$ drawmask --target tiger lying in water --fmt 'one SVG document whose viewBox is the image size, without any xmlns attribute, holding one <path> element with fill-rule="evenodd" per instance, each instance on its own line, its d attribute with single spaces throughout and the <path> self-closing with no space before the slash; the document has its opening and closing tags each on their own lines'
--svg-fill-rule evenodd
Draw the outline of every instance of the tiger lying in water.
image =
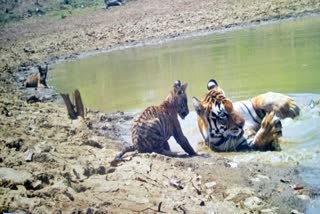
<svg viewBox="0 0 320 214">
<path fill-rule="evenodd" d="M 168 140 L 172 135 L 178 144 L 190 155 L 197 155 L 184 135 L 181 128 L 177 115 L 179 115 L 181 119 L 184 119 L 189 113 L 187 102 L 187 97 L 186 93 L 187 83 L 182 85 L 178 79 L 174 85 L 172 90 L 164 101 L 159 106 L 151 106 L 145 109 L 144 111 L 134 122 L 132 130 L 132 141 L 133 145 L 125 148 L 115 157 L 115 160 L 121 160 L 122 156 L 127 152 L 136 150 L 141 153 L 149 153 L 154 152 L 169 156 L 177 156 L 177 154 L 170 151 Z"/>
<path fill-rule="evenodd" d="M 288 117 L 293 118 L 299 115 L 300 110 L 295 101 L 288 96 L 283 94 L 270 92 L 256 96 L 252 99 L 233 103 L 225 97 L 224 91 L 220 88 L 215 80 L 210 80 L 208 84 L 208 91 L 204 98 L 200 101 L 193 96 L 193 104 L 198 116 L 198 126 L 205 143 L 212 150 L 220 152 L 260 150 L 262 151 L 271 150 L 279 150 L 278 138 L 282 136 L 282 126 L 280 120 Z"/>
</svg>

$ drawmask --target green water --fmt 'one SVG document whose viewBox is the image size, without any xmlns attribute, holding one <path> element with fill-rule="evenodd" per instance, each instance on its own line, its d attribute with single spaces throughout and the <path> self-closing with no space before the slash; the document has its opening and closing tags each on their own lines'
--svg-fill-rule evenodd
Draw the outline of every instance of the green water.
<svg viewBox="0 0 320 214">
<path fill-rule="evenodd" d="M 166 95 L 176 78 L 189 83 L 188 92 L 189 97 L 194 96 L 200 97 L 206 92 L 206 84 L 209 79 L 215 78 L 225 90 L 231 99 L 238 100 L 256 95 L 261 92 L 270 91 L 289 93 L 320 93 L 320 16 L 303 18 L 233 31 L 217 33 L 210 35 L 145 47 L 126 49 L 97 55 L 79 60 L 56 65 L 50 73 L 50 79 L 49 83 L 63 92 L 70 91 L 76 88 L 80 89 L 85 104 L 89 107 L 107 112 L 119 110 L 127 111 L 144 109 L 146 106 L 159 103 Z"/>
</svg>

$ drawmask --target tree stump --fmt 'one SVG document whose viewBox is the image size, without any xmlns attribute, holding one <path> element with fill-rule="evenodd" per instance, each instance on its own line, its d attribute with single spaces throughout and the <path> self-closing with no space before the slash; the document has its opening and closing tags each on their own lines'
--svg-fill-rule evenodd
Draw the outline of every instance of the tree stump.
<svg viewBox="0 0 320 214">
<path fill-rule="evenodd" d="M 78 89 L 76 89 L 73 94 L 73 103 L 70 99 L 69 94 L 65 94 L 61 93 L 60 95 L 61 95 L 67 108 L 68 113 L 71 119 L 77 119 L 78 116 L 81 116 L 84 120 L 85 118 L 85 113 L 83 104 L 80 93 Z"/>
</svg>

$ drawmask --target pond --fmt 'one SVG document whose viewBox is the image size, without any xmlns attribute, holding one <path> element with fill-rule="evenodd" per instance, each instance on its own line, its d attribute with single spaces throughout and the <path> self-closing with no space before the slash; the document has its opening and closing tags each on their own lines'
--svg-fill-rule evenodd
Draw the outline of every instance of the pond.
<svg viewBox="0 0 320 214">
<path fill-rule="evenodd" d="M 320 100 L 320 16 L 310 16 L 280 22 L 235 30 L 217 32 L 213 34 L 149 46 L 124 49 L 100 54 L 74 61 L 67 62 L 55 65 L 50 73 L 49 84 L 53 86 L 62 92 L 70 92 L 76 88 L 80 90 L 86 106 L 106 112 L 110 112 L 119 110 L 139 113 L 147 106 L 160 103 L 166 96 L 174 81 L 178 79 L 188 83 L 189 105 L 192 112 L 191 96 L 201 98 L 206 91 L 207 81 L 212 78 L 216 79 L 225 91 L 228 97 L 235 101 L 249 98 L 263 92 L 272 91 L 290 94 L 296 99 L 302 110 L 298 119 L 294 120 L 288 119 L 283 121 L 283 135 L 284 141 L 281 152 L 223 154 L 236 161 L 260 161 L 275 164 L 291 163 L 299 164 L 305 181 L 317 187 L 320 187 L 320 105 L 311 110 L 308 105 L 312 99 Z M 191 112 L 187 118 L 181 123 L 185 134 L 195 148 L 201 138 L 196 125 L 196 113 Z M 317 199 L 308 208 L 307 213 L 320 213 L 320 203 Z M 171 140 L 172 147 L 175 151 L 181 149 Z"/>
</svg>

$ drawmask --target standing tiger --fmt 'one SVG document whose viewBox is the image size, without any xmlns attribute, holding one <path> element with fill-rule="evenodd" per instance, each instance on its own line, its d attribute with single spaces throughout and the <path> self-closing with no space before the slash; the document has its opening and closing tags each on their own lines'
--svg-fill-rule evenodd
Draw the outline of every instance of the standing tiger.
<svg viewBox="0 0 320 214">
<path fill-rule="evenodd" d="M 283 94 L 271 92 L 259 95 L 249 100 L 241 101 L 233 103 L 225 97 L 224 91 L 220 88 L 215 80 L 210 80 L 207 85 L 208 91 L 204 98 L 200 102 L 197 98 L 193 97 L 193 104 L 198 116 L 198 126 L 205 143 L 212 150 L 220 152 L 258 150 L 262 151 L 279 149 L 278 139 L 282 136 L 282 126 L 280 120 L 288 117 L 293 118 L 299 115 L 300 110 L 295 101 L 290 97 Z"/>
<path fill-rule="evenodd" d="M 24 82 L 24 86 L 27 87 L 42 88 L 46 88 L 48 87 L 46 81 L 48 69 L 48 65 L 47 65 L 44 67 L 40 65 L 38 65 L 38 73 L 36 73 L 28 77 L 26 81 Z"/>
<path fill-rule="evenodd" d="M 169 138 L 173 136 L 178 144 L 190 155 L 196 155 L 196 154 L 183 133 L 177 115 L 179 115 L 181 119 L 184 119 L 189 113 L 187 102 L 187 97 L 186 93 L 187 83 L 181 85 L 181 81 L 177 80 L 174 85 L 172 90 L 163 102 L 157 106 L 151 106 L 145 109 L 141 115 L 134 121 L 132 131 L 132 141 L 133 145 L 126 147 L 116 156 L 115 160 L 121 160 L 122 156 L 127 152 L 136 150 L 141 153 L 149 153 L 154 152 L 173 157 L 177 156 L 177 154 L 171 151 L 168 142 Z"/>
</svg>

